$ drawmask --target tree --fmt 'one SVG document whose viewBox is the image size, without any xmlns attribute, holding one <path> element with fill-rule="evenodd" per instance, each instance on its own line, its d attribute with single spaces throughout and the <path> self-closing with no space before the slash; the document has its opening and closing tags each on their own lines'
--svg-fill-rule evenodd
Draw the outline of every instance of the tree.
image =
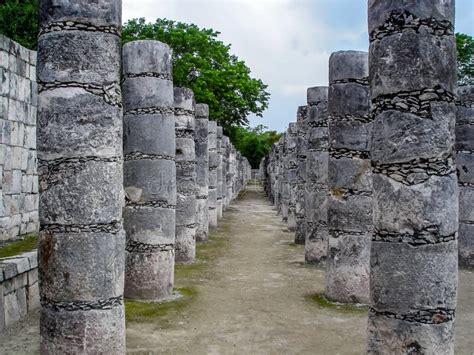
<svg viewBox="0 0 474 355">
<path fill-rule="evenodd" d="M 461 85 L 474 84 L 474 38 L 468 35 L 460 33 L 456 33 L 456 42 L 458 61 L 457 68 L 458 66 L 458 83 Z"/>
<path fill-rule="evenodd" d="M 272 147 L 272 145 L 280 139 L 281 135 L 275 131 L 268 131 L 266 126 L 260 125 L 255 128 L 241 127 L 232 127 L 229 132 L 229 136 L 232 142 L 234 142 L 235 147 L 243 156 L 247 158 L 253 169 L 258 169 L 261 160 L 264 156 L 268 155 Z"/>
<path fill-rule="evenodd" d="M 167 43 L 173 50 L 173 78 L 175 86 L 187 87 L 193 90 L 197 101 L 209 105 L 211 119 L 217 120 L 224 127 L 248 125 L 247 117 L 251 112 L 261 117 L 264 110 L 268 107 L 269 93 L 264 90 L 268 87 L 262 81 L 251 77 L 251 72 L 244 62 L 230 52 L 231 47 L 218 40 L 219 32 L 209 29 L 200 28 L 193 24 L 187 24 L 165 19 L 158 19 L 153 23 L 146 23 L 144 18 L 130 20 L 123 26 L 123 43 L 139 39 L 152 39 Z"/>
<path fill-rule="evenodd" d="M 30 49 L 36 49 L 37 45 L 37 39 L 38 27 L 37 22 L 38 0 L 4 0 L 0 6 L 0 33 L 1 33 L 19 43 L 23 46 Z"/>
</svg>

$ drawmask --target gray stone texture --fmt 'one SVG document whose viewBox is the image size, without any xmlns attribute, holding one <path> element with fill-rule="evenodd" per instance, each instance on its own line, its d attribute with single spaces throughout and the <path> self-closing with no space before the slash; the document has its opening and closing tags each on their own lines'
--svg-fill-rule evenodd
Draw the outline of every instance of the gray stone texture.
<svg viewBox="0 0 474 355">
<path fill-rule="evenodd" d="M 307 151 L 307 142 L 309 130 L 308 121 L 309 117 L 308 112 L 308 106 L 299 106 L 297 113 L 297 179 L 296 194 L 295 211 L 296 215 L 295 236 L 295 244 L 305 244 L 306 229 L 305 222 L 305 207 L 306 185 L 307 175 L 306 171 Z M 261 174 L 263 174 L 264 168 L 261 165 Z"/>
<path fill-rule="evenodd" d="M 24 235 L 38 232 L 39 228 L 38 203 L 39 198 L 38 189 L 36 138 L 37 98 L 36 67 L 36 52 L 28 50 L 3 35 L 0 35 L 0 245 L 5 241 L 13 241 Z"/>
<path fill-rule="evenodd" d="M 474 177 L 474 112 L 474 85 L 458 87 L 457 94 L 456 145 L 456 161 L 459 190 L 459 264 L 461 267 L 474 268 Z"/>
<path fill-rule="evenodd" d="M 197 184 L 196 205 L 196 222 L 197 226 L 196 237 L 196 241 L 201 242 L 208 240 L 209 216 L 208 191 L 209 185 L 209 157 L 208 144 L 209 110 L 207 104 L 197 104 L 195 114 L 195 144 L 196 166 L 196 180 Z"/>
<path fill-rule="evenodd" d="M 0 332 L 13 325 L 24 317 L 29 313 L 39 308 L 38 274 L 37 251 L 25 253 L 12 257 L 4 258 L 0 259 Z"/>
<path fill-rule="evenodd" d="M 288 137 L 286 149 L 287 149 L 286 164 L 286 171 L 288 182 L 288 216 L 287 220 L 288 226 L 288 230 L 294 232 L 296 229 L 296 211 L 297 189 L 298 179 L 297 175 L 298 163 L 297 153 L 298 135 L 298 129 L 297 122 L 290 122 L 288 130 Z M 297 241 L 301 243 L 300 239 Z"/>
<path fill-rule="evenodd" d="M 224 165 L 223 152 L 223 142 L 222 144 L 223 136 L 223 128 L 217 125 L 217 151 L 218 157 L 217 180 L 217 218 L 220 219 L 223 217 L 223 180 L 224 182 L 223 175 L 224 170 L 223 163 Z"/>
<path fill-rule="evenodd" d="M 197 203 L 196 196 L 197 192 L 196 177 L 195 128 L 195 107 L 194 94 L 190 89 L 182 88 L 175 88 L 174 92 L 175 100 L 176 150 L 176 177 L 177 183 L 176 222 L 176 230 L 175 261 L 189 263 L 195 261 L 196 247 L 196 221 Z"/>
<path fill-rule="evenodd" d="M 401 353 L 452 354 L 457 290 L 457 241 L 458 217 L 458 184 L 454 161 L 454 150 L 456 110 L 455 103 L 456 70 L 454 28 L 454 1 L 424 0 L 417 2 L 369 0 L 370 72 L 370 89 L 374 119 L 371 144 L 372 152 L 374 215 L 374 233 L 371 251 L 369 332 L 368 353 Z M 459 138 L 456 150 L 461 150 L 463 138 Z"/>
<path fill-rule="evenodd" d="M 217 123 L 214 121 L 209 121 L 208 126 L 208 141 L 209 163 L 209 182 L 208 197 L 209 219 L 209 227 L 213 228 L 217 227 L 217 192 L 218 176 L 219 156 L 217 150 Z"/>
<path fill-rule="evenodd" d="M 161 42 L 145 40 L 129 42 L 123 46 L 123 71 L 124 123 L 124 186 L 126 201 L 123 215 L 127 239 L 126 243 L 125 296 L 130 299 L 147 300 L 158 300 L 170 297 L 173 290 L 174 268 L 176 182 L 175 153 L 175 121 L 173 113 L 173 93 L 171 76 L 171 49 Z M 145 96 L 142 91 L 136 89 L 143 86 L 148 88 Z"/>
<path fill-rule="evenodd" d="M 329 85 L 328 103 L 329 125 L 328 198 L 327 207 L 329 235 L 326 264 L 326 297 L 332 301 L 348 303 L 369 303 L 369 277 L 370 247 L 372 236 L 372 176 L 370 162 L 370 138 L 372 123 L 369 115 L 368 52 L 340 51 L 332 54 L 329 60 Z"/>
<path fill-rule="evenodd" d="M 124 196 L 122 186 L 123 165 L 122 150 L 122 102 L 120 86 L 120 41 L 121 7 L 120 1 L 93 2 L 79 6 L 69 1 L 42 0 L 39 4 L 39 27 L 37 75 L 39 87 L 37 136 L 38 142 L 39 201 L 41 230 L 39 244 L 39 271 L 41 303 L 41 352 L 45 354 L 74 353 L 93 353 L 116 354 L 125 352 L 125 323 L 123 298 L 125 235 L 122 225 L 122 209 Z"/>
<path fill-rule="evenodd" d="M 327 109 L 328 91 L 328 87 L 311 87 L 307 91 L 308 115 L 307 121 L 308 130 L 306 142 L 307 151 L 306 156 L 306 180 L 304 192 L 305 196 L 304 202 L 305 208 L 305 216 L 304 220 L 305 230 L 305 261 L 309 263 L 323 263 L 326 259 L 328 239 L 327 213 L 328 177 L 328 114 Z"/>
</svg>

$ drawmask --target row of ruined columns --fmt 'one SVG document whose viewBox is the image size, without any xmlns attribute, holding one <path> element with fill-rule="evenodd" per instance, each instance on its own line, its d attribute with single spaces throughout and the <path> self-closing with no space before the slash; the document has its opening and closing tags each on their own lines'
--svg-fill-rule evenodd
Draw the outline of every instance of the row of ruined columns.
<svg viewBox="0 0 474 355">
<path fill-rule="evenodd" d="M 290 230 L 295 232 L 295 243 L 305 244 L 305 262 L 323 265 L 326 271 L 325 296 L 331 302 L 369 304 L 368 353 L 418 353 L 451 354 L 454 348 L 454 330 L 458 277 L 458 264 L 464 267 L 474 267 L 473 151 L 474 86 L 456 87 L 456 53 L 454 33 L 454 1 L 430 0 L 416 2 L 368 0 L 370 52 L 342 51 L 333 53 L 329 60 L 329 87 L 311 87 L 307 92 L 307 105 L 297 109 L 297 122 L 292 122 L 260 166 L 265 191 Z"/>
<path fill-rule="evenodd" d="M 125 354 L 124 298 L 147 301 L 159 301 L 172 297 L 175 262 L 192 263 L 196 258 L 196 242 L 208 241 L 209 228 L 216 227 L 225 210 L 250 178 L 249 162 L 237 152 L 216 122 L 209 119 L 209 107 L 204 104 L 196 104 L 191 89 L 174 87 L 172 77 L 172 51 L 168 46 L 157 41 L 136 41 L 120 46 L 121 2 L 87 3 L 78 7 L 68 1 L 46 1 L 40 1 L 40 29 L 38 53 L 39 110 L 38 117 L 38 160 L 40 180 L 40 213 L 41 229 L 39 246 L 41 311 L 41 352 L 47 354 L 78 353 Z"/>
</svg>

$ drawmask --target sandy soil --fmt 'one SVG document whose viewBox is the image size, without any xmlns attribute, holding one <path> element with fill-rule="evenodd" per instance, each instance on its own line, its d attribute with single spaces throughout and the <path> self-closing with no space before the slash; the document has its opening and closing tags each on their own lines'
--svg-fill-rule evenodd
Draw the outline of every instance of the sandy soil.
<svg viewBox="0 0 474 355">
<path fill-rule="evenodd" d="M 324 270 L 304 264 L 303 247 L 292 244 L 293 234 L 288 233 L 273 209 L 263 196 L 250 187 L 225 213 L 225 217 L 213 234 L 212 240 L 201 248 L 199 262 L 194 265 L 177 267 L 176 286 L 191 290 L 191 296 L 169 304 L 164 310 L 159 308 L 153 316 L 143 316 L 128 307 L 127 340 L 128 354 L 186 354 L 364 354 L 366 345 L 366 314 L 364 310 L 338 309 L 323 306 L 309 299 L 308 295 L 324 292 Z M 462 271 L 460 275 L 460 293 L 457 320 L 457 335 L 456 354 L 474 354 L 474 273 Z M 38 317 L 37 312 L 0 337 L 0 354 L 37 353 L 39 340 L 38 331 Z"/>
</svg>

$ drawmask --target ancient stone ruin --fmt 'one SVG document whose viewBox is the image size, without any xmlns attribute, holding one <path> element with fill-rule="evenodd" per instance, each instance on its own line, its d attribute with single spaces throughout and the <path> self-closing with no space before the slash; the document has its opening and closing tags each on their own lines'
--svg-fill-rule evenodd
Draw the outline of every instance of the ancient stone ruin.
<svg viewBox="0 0 474 355">
<path fill-rule="evenodd" d="M 328 105 L 329 127 L 328 195 L 327 208 L 329 237 L 327 247 L 326 289 L 325 294 L 329 300 L 348 303 L 352 302 L 367 303 L 369 294 L 369 264 L 372 233 L 372 181 L 370 163 L 370 144 L 371 120 L 369 114 L 368 61 L 367 52 L 341 51 L 331 54 L 329 61 L 329 84 Z"/>
<path fill-rule="evenodd" d="M 342 312 L 333 317 L 331 311 L 366 309 L 362 319 L 367 325 L 367 353 L 372 354 L 454 354 L 459 267 L 474 268 L 474 131 L 474 86 L 457 86 L 454 26 L 454 0 L 393 1 L 389 0 L 368 0 L 369 51 L 336 51 L 329 58 L 328 86 L 308 87 L 305 103 L 297 109 L 296 122 L 292 122 L 253 172 L 248 160 L 232 144 L 224 117 L 215 120 L 214 106 L 196 102 L 192 89 L 173 86 L 173 54 L 169 45 L 153 40 L 138 40 L 121 45 L 121 1 L 82 2 L 40 0 L 38 52 L 29 51 L 2 35 L 0 40 L 0 240 L 8 242 L 39 231 L 38 250 L 0 259 L 0 332 L 8 331 L 39 308 L 40 353 L 47 354 L 125 354 L 125 301 L 153 308 L 189 296 L 174 284 L 180 270 L 198 270 L 209 262 L 198 253 L 228 247 L 241 264 L 251 264 L 250 255 L 260 262 L 233 274 L 219 274 L 221 279 L 236 286 L 236 300 L 252 310 L 247 294 L 266 301 L 262 315 L 278 313 L 267 304 L 297 273 L 311 276 L 300 300 L 286 295 L 288 304 L 277 302 L 279 312 L 287 305 L 291 311 L 316 295 L 325 319 L 336 318 L 339 325 L 358 318 Z M 208 279 L 216 280 L 216 269 L 192 277 L 198 289 Z M 256 221 L 270 221 L 263 233 L 255 233 Z M 286 276 L 273 270 L 279 263 L 291 270 Z M 232 325 L 245 316 L 231 314 Z M 230 259 L 219 261 L 218 268 L 225 268 Z M 241 239 L 232 239 L 241 229 L 245 230 Z M 319 278 L 318 295 L 311 294 Z M 465 321 L 460 338 L 466 340 Z M 180 325 L 193 320 L 183 316 Z M 208 311 L 226 313 L 220 307 Z M 207 295 L 217 293 L 215 284 Z M 254 275 L 259 284 L 249 282 Z M 274 292 L 266 295 L 260 288 Z"/>
<path fill-rule="evenodd" d="M 175 222 L 176 188 L 175 151 L 173 101 L 173 84 L 171 78 L 171 51 L 168 46 L 157 41 L 136 41 L 125 44 L 123 51 L 124 140 L 124 187 L 126 204 L 124 208 L 124 224 L 127 235 L 126 260 L 125 296 L 132 299 L 155 300 L 170 297 L 173 289 L 175 245 Z"/>
<path fill-rule="evenodd" d="M 125 317 L 123 305 L 125 249 L 125 233 L 122 226 L 123 188 L 122 115 L 121 74 L 120 70 L 121 54 L 120 38 L 121 12 L 120 2 L 113 1 L 104 6 L 94 2 L 79 8 L 68 1 L 53 2 L 41 1 L 39 17 L 39 27 L 37 75 L 39 90 L 37 135 L 40 212 L 39 269 L 41 307 L 41 353 L 125 353 Z M 137 94 L 139 105 L 144 98 Z M 80 30 L 85 25 L 88 30 Z"/>
</svg>

